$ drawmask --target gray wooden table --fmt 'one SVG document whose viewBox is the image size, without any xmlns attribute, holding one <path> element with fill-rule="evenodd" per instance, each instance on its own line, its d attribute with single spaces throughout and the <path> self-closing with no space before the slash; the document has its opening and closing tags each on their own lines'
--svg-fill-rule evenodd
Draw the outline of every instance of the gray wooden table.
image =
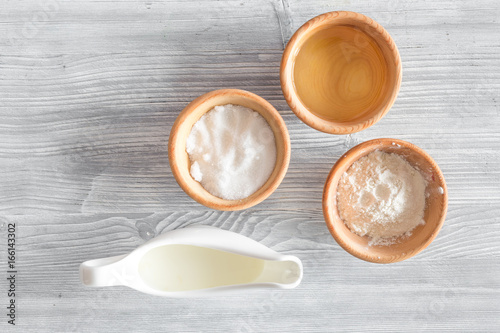
<svg viewBox="0 0 500 333">
<path fill-rule="evenodd" d="M 343 331 L 500 331 L 500 4 L 496 1 L 374 1 L 290 0 L 227 1 L 95 0 L 3 0 L 0 5 L 0 249 L 0 332 L 320 332 Z M 442 168 L 449 188 L 449 210 L 445 225 L 435 241 L 422 253 L 402 263 L 383 265 L 365 263 L 344 252 L 328 233 L 321 211 L 321 196 L 326 175 L 339 156 L 357 143 L 381 137 L 399 138 L 414 143 L 429 152 Z M 399 48 L 404 68 L 401 92 L 392 110 L 377 125 L 354 135 L 336 136 L 319 133 L 300 122 L 286 104 L 279 85 L 279 63 L 284 45 L 298 27 L 312 17 L 331 10 L 353 10 L 376 19 L 390 32 Z M 170 128 L 181 109 L 196 96 L 218 88 L 242 88 L 263 96 L 279 110 L 290 131 L 292 154 L 289 171 L 278 190 L 261 204 L 241 212 L 220 212 L 205 208 L 190 199 L 177 185 L 168 167 L 167 144 Z M 124 287 L 88 288 L 80 284 L 77 266 L 85 260 L 127 253 L 157 234 L 194 224 L 204 224 L 238 232 L 283 253 L 296 255 L 304 261 L 304 282 L 296 290 L 255 293 L 208 299 L 167 299 L 146 295 Z M 16 326 L 8 325 L 7 237 L 9 224 L 16 224 Z"/>
</svg>

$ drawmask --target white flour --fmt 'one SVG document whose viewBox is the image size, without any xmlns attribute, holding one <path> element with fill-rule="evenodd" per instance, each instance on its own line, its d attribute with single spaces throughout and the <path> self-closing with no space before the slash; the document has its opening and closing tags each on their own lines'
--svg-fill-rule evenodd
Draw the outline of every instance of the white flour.
<svg viewBox="0 0 500 333">
<path fill-rule="evenodd" d="M 194 125 L 187 140 L 186 147 L 191 163 L 190 175 L 197 181 L 209 192 L 218 197 L 229 200 L 236 200 L 246 198 L 258 190 L 267 181 L 275 166 L 276 160 L 276 147 L 274 135 L 266 120 L 257 112 L 242 106 L 230 104 L 216 107 L 205 114 Z"/>
<path fill-rule="evenodd" d="M 426 195 L 425 191 L 427 183 L 419 171 L 414 168 L 403 158 L 396 154 L 391 154 L 379 151 L 375 151 L 357 160 L 344 174 L 339 181 L 337 196 L 338 209 L 340 216 L 349 229 L 359 235 L 371 237 L 371 245 L 388 245 L 394 242 L 400 236 L 409 236 L 414 228 L 420 224 L 424 224 L 424 215 Z"/>
</svg>

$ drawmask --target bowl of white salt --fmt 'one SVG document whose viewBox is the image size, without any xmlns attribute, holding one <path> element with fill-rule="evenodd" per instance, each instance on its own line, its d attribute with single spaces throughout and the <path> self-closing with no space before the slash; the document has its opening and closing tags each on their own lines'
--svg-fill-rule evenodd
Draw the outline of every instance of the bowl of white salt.
<svg viewBox="0 0 500 333">
<path fill-rule="evenodd" d="M 330 232 L 339 245 L 351 254 L 366 261 L 378 263 L 389 263 L 401 261 L 412 257 L 427 247 L 437 235 L 444 222 L 447 210 L 447 188 L 442 172 L 432 157 L 419 147 L 405 141 L 385 138 L 367 141 L 352 148 L 337 161 L 330 173 L 325 184 L 323 195 L 323 213 Z"/>
<path fill-rule="evenodd" d="M 173 174 L 180 187 L 194 200 L 210 208 L 227 211 L 242 210 L 258 204 L 272 194 L 282 181 L 288 168 L 290 157 L 290 141 L 288 131 L 284 122 L 277 110 L 268 102 L 259 96 L 244 90 L 230 89 L 223 89 L 207 93 L 195 99 L 179 114 L 170 132 L 168 148 L 170 166 Z"/>
</svg>

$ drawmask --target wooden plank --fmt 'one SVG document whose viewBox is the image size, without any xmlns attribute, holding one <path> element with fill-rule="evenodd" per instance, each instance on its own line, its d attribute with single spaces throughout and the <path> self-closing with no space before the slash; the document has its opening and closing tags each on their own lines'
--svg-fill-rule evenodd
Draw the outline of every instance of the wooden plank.
<svg viewBox="0 0 500 333">
<path fill-rule="evenodd" d="M 0 15 L 0 45 L 7 46 L 1 50 L 3 54 L 26 55 L 53 54 L 91 54 L 135 52 L 146 52 L 159 50 L 188 52 L 193 51 L 255 49 L 268 49 L 283 44 L 278 22 L 276 18 L 279 1 L 259 1 L 254 3 L 236 0 L 212 1 L 204 1 L 202 5 L 196 1 L 152 1 L 142 0 L 120 1 L 81 0 L 68 2 L 60 0 L 28 0 L 17 3 L 3 3 Z"/>
<path fill-rule="evenodd" d="M 180 332 L 261 331 L 299 330 L 303 331 L 364 330 L 368 322 L 375 331 L 397 331 L 409 329 L 452 330 L 486 330 L 498 324 L 498 309 L 500 293 L 500 282 L 497 275 L 500 255 L 499 229 L 491 226 L 499 209 L 489 210 L 484 208 L 467 214 L 459 209 L 450 211 L 449 223 L 435 242 L 423 253 L 405 262 L 391 265 L 379 265 L 363 262 L 347 254 L 333 241 L 319 214 L 312 212 L 285 212 L 270 214 L 261 211 L 240 213 L 206 212 L 181 212 L 162 214 L 140 214 L 121 216 L 108 214 L 84 215 L 9 216 L 2 218 L 2 230 L 6 223 L 16 223 L 18 250 L 19 329 L 25 331 L 36 326 L 39 331 L 88 331 L 117 332 L 125 330 L 144 332 L 148 329 Z M 198 300 L 166 299 L 144 295 L 124 287 L 104 288 L 89 288 L 80 284 L 77 273 L 79 263 L 85 260 L 126 253 L 156 234 L 195 224 L 207 224 L 234 231 L 252 238 L 281 252 L 298 255 L 304 262 L 305 279 L 298 289 L 289 291 L 259 291 L 251 294 Z M 475 215 L 477 225 L 468 227 L 469 214 Z M 313 321 L 322 311 L 329 316 Z M 5 271 L 5 262 L 1 260 L 0 271 Z"/>
<path fill-rule="evenodd" d="M 499 82 L 494 60 L 479 59 L 462 71 L 471 78 L 468 83 L 458 82 L 456 76 L 437 78 L 429 84 L 433 69 L 428 67 L 429 59 L 420 55 L 419 49 L 411 49 L 416 53 L 405 69 L 405 81 L 395 106 L 382 121 L 368 130 L 348 136 L 333 136 L 316 132 L 303 124 L 288 110 L 280 91 L 278 77 L 279 52 L 262 53 L 250 51 L 246 53 L 222 52 L 210 56 L 196 55 L 112 55 L 94 58 L 67 57 L 64 61 L 57 58 L 46 58 L 44 64 L 25 64 L 25 57 L 5 57 L 12 65 L 3 65 L 5 78 L 1 95 L 3 100 L 0 126 L 1 190 L 0 209 L 6 213 L 32 212 L 42 210 L 68 212 L 130 212 L 162 210 L 187 205 L 194 208 L 198 206 L 181 193 L 170 173 L 167 162 L 167 144 L 170 127 L 178 113 L 191 99 L 213 88 L 233 87 L 246 89 L 264 96 L 280 110 L 290 130 L 293 150 L 290 170 L 282 185 L 293 193 L 303 191 L 298 180 L 306 170 L 314 184 L 313 190 L 319 191 L 329 168 L 342 153 L 359 142 L 378 137 L 393 137 L 413 142 L 429 152 L 442 167 L 450 189 L 450 203 L 483 200 L 495 201 L 499 199 L 500 167 L 490 159 L 498 159 L 499 134 L 497 129 L 498 107 L 495 94 L 499 84 L 484 85 L 479 78 L 491 76 L 493 82 Z M 465 60 L 459 59 L 442 64 L 441 72 L 451 72 Z M 201 58 L 205 59 L 204 65 L 185 65 L 199 63 Z M 439 93 L 444 89 L 453 92 L 445 95 Z M 28 75 L 29 80 L 15 79 Z M 309 167 L 313 158 L 316 168 Z M 479 87 L 471 91 L 470 85 Z"/>
</svg>

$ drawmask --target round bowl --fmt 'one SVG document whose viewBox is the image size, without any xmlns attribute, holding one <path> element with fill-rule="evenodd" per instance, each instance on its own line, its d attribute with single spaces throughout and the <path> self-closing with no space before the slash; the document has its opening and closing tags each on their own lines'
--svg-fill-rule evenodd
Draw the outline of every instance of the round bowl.
<svg viewBox="0 0 500 333">
<path fill-rule="evenodd" d="M 437 235 L 444 222 L 447 210 L 447 201 L 448 197 L 446 184 L 442 173 L 435 161 L 422 149 L 405 141 L 386 138 L 371 140 L 357 145 L 344 154 L 336 163 L 331 170 L 326 181 L 323 194 L 323 214 L 329 230 L 333 237 L 342 248 L 351 254 L 366 261 L 377 263 L 392 263 L 407 259 L 417 254 L 427 247 Z M 340 217 L 337 207 L 337 189 L 339 181 L 342 176 L 355 161 L 376 150 L 397 154 L 403 157 L 424 176 L 427 181 L 426 194 L 426 206 L 424 216 L 425 224 L 417 226 L 409 237 L 400 239 L 390 245 L 369 245 L 369 240 L 367 236 L 362 237 L 352 232 L 344 223 Z"/>
<path fill-rule="evenodd" d="M 333 134 L 347 134 L 364 130 L 379 121 L 389 110 L 392 106 L 400 89 L 402 74 L 401 59 L 397 48 L 393 40 L 386 30 L 376 22 L 368 17 L 359 13 L 344 11 L 335 11 L 320 15 L 307 22 L 298 29 L 287 44 L 281 60 L 280 77 L 282 90 L 287 103 L 298 118 L 311 127 L 320 131 Z M 372 103 L 357 117 L 348 121 L 334 121 L 322 118 L 311 111 L 302 101 L 297 92 L 294 82 L 294 65 L 300 49 L 310 37 L 325 29 L 334 29 L 340 26 L 352 27 L 362 32 L 370 37 L 380 49 L 384 61 L 387 68 L 385 72 L 387 80 L 384 84 L 384 89 L 376 103 Z M 354 37 L 354 51 L 351 45 L 347 52 L 362 52 L 363 44 L 357 45 Z M 343 49 L 344 56 L 347 56 Z"/>
<path fill-rule="evenodd" d="M 259 96 L 244 90 L 230 89 L 222 89 L 207 93 L 197 98 L 184 108 L 175 121 L 171 130 L 168 145 L 168 153 L 171 170 L 180 187 L 194 200 L 210 208 L 227 211 L 232 211 L 246 209 L 259 203 L 268 197 L 279 186 L 287 171 L 290 159 L 290 141 L 288 131 L 282 118 L 276 109 L 268 102 Z M 203 188 L 201 184 L 193 179 L 190 173 L 190 161 L 186 149 L 186 142 L 193 125 L 207 112 L 216 106 L 227 104 L 240 105 L 254 110 L 264 117 L 274 133 L 277 154 L 275 167 L 267 181 L 261 188 L 248 197 L 240 200 L 226 200 L 213 195 Z"/>
</svg>

